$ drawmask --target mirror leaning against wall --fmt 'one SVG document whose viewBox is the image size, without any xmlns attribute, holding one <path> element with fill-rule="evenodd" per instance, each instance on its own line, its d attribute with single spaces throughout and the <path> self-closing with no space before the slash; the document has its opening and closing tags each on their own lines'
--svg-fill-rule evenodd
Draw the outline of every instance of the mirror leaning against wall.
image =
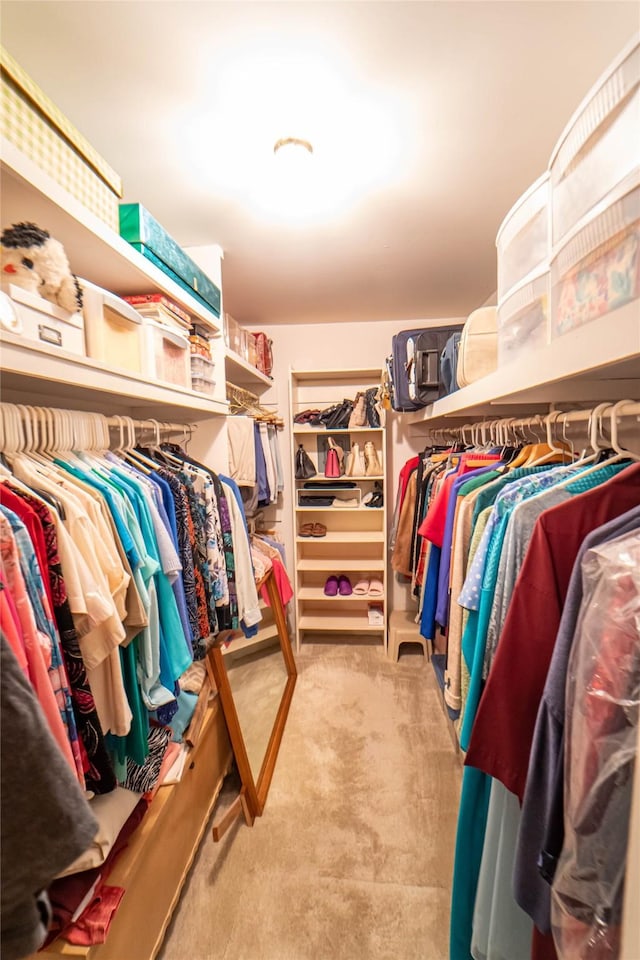
<svg viewBox="0 0 640 960">
<path fill-rule="evenodd" d="M 242 810 L 248 824 L 263 813 L 297 677 L 297 673 L 284 612 L 274 576 L 270 569 L 262 582 L 266 587 L 277 633 L 271 636 L 246 638 L 240 633 L 225 632 L 216 639 L 207 661 L 220 697 L 242 785 Z"/>
</svg>

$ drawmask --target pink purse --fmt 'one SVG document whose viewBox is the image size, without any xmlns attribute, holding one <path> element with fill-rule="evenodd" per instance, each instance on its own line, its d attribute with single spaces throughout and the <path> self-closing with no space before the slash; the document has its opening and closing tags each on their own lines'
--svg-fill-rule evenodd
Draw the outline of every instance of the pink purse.
<svg viewBox="0 0 640 960">
<path fill-rule="evenodd" d="M 325 468 L 325 477 L 330 478 L 339 478 L 341 474 L 339 460 L 337 452 L 333 447 L 328 450 Z"/>
</svg>

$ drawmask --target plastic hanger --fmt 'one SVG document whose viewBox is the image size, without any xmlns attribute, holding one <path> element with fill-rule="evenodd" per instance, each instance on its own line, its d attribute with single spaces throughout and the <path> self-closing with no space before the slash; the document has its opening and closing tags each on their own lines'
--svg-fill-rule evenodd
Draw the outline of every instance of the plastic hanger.
<svg viewBox="0 0 640 960">
<path fill-rule="evenodd" d="M 531 456 L 526 465 L 530 467 L 553 463 L 558 461 L 558 457 L 561 457 L 561 462 L 565 462 L 568 450 L 554 442 L 554 438 L 552 434 L 552 422 L 554 425 L 561 414 L 561 411 L 551 411 L 543 420 L 546 432 L 546 443 L 540 444 L 538 455 L 531 459 Z"/>
<path fill-rule="evenodd" d="M 585 470 L 581 470 L 579 475 L 580 479 L 590 476 L 603 468 L 627 460 L 640 461 L 638 456 L 620 447 L 618 443 L 617 424 L 617 417 L 620 410 L 626 405 L 633 404 L 633 400 L 625 399 L 613 404 L 601 404 L 593 411 L 594 415 L 590 435 L 590 441 L 593 448 L 597 451 L 596 456 L 606 449 L 614 449 L 614 455 L 590 466 Z M 606 446 L 598 445 L 598 441 L 595 435 L 595 431 L 601 424 L 601 418 L 605 411 L 609 414 L 611 426 L 611 437 Z M 575 480 L 576 476 L 571 476 L 557 485 L 562 488 Z"/>
<path fill-rule="evenodd" d="M 636 462 L 640 462 L 640 455 L 620 447 L 618 441 L 618 422 L 617 424 L 618 413 L 626 406 L 635 402 L 630 400 L 621 400 L 611 406 L 608 412 L 610 420 L 610 445 L 616 455 L 604 463 L 607 464 L 615 462 L 621 459 L 628 459 Z"/>
</svg>

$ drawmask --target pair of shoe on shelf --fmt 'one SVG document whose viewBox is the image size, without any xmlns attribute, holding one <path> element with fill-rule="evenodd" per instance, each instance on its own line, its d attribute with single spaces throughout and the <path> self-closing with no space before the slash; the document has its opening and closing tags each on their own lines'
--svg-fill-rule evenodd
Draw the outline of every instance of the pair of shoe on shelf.
<svg viewBox="0 0 640 960">
<path fill-rule="evenodd" d="M 370 598 L 383 598 L 384 594 L 384 589 L 382 581 L 376 578 L 369 579 L 363 578 L 357 582 L 353 588 L 353 594 L 357 596 L 366 596 Z"/>
<path fill-rule="evenodd" d="M 301 525 L 299 533 L 300 537 L 308 537 L 321 538 L 326 536 L 327 530 L 326 526 L 324 524 L 317 522 L 313 523 L 309 522 Z"/>
<path fill-rule="evenodd" d="M 360 477 L 371 476 L 380 476 L 382 473 L 382 466 L 373 442 L 369 441 L 364 444 L 364 451 L 360 450 L 360 445 L 356 442 L 352 443 L 351 451 L 348 457 L 345 472 L 346 476 Z"/>
<path fill-rule="evenodd" d="M 350 579 L 345 575 L 332 575 L 327 578 L 324 587 L 324 594 L 329 597 L 344 596 L 348 596 L 352 594 L 353 590 Z"/>
<path fill-rule="evenodd" d="M 363 498 L 362 502 L 364 506 L 372 508 L 381 508 L 384 504 L 384 497 L 382 488 L 378 482 L 376 482 L 373 491 L 367 494 Z"/>
<path fill-rule="evenodd" d="M 324 587 L 324 594 L 330 597 L 355 595 L 372 598 L 383 598 L 384 594 L 384 590 L 382 581 L 376 578 L 370 579 L 363 578 L 356 583 L 353 587 L 349 578 L 345 575 L 332 575 L 327 578 Z"/>
</svg>

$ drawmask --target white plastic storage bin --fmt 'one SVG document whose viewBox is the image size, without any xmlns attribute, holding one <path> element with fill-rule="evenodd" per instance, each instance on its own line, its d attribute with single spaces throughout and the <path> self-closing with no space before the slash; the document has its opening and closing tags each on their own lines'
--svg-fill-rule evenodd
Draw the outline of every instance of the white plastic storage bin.
<svg viewBox="0 0 640 960">
<path fill-rule="evenodd" d="M 551 264 L 551 338 L 560 336 L 591 320 L 602 316 L 640 297 L 640 187 L 636 187 L 575 232 L 555 254 Z"/>
<path fill-rule="evenodd" d="M 176 330 L 172 330 L 160 323 L 146 318 L 143 325 L 144 345 L 144 373 L 151 380 L 165 382 L 191 390 L 190 346 L 188 337 Z"/>
<path fill-rule="evenodd" d="M 123 368 L 138 373 L 142 373 L 142 319 L 136 310 L 125 301 L 113 294 L 83 279 L 81 283 L 83 291 L 83 311 L 85 323 L 87 355 L 114 368 Z"/>
<path fill-rule="evenodd" d="M 523 282 L 503 301 L 499 304 L 497 314 L 498 342 L 498 368 L 517 359 L 525 353 L 545 345 L 548 341 L 549 301 L 549 271 L 546 266 L 537 275 Z"/>
<path fill-rule="evenodd" d="M 85 342 L 83 317 L 80 312 L 70 313 L 37 294 L 23 289 L 10 283 L 3 286 L 3 290 L 10 299 L 13 309 L 13 316 L 6 328 L 21 336 L 26 340 L 53 348 L 52 352 L 59 350 L 79 356 L 85 356 Z"/>
<path fill-rule="evenodd" d="M 496 238 L 498 277 L 498 298 L 501 302 L 524 280 L 540 270 L 549 260 L 550 247 L 549 174 L 545 173 L 533 183 L 511 209 L 502 222 Z"/>
<path fill-rule="evenodd" d="M 553 152 L 550 164 L 552 220 L 552 245 L 554 249 L 566 238 L 579 221 L 604 198 L 623 184 L 618 196 L 640 183 L 640 38 L 636 37 L 589 93 L 571 119 Z"/>
<path fill-rule="evenodd" d="M 202 356 L 191 354 L 190 361 L 190 365 L 192 389 L 196 391 L 208 394 L 214 394 L 216 381 L 214 375 L 215 365 L 213 361 Z"/>
</svg>

